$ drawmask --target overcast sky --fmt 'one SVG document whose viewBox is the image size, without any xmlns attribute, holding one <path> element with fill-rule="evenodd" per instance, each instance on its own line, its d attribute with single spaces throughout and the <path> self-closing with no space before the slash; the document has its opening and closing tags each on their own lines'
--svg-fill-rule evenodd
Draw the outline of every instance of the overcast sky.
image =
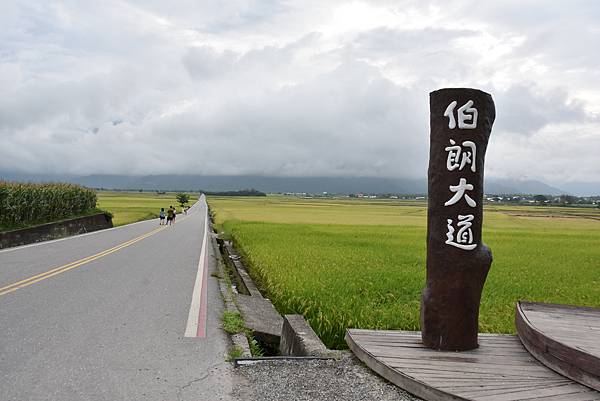
<svg viewBox="0 0 600 401">
<path fill-rule="evenodd" d="M 253 174 L 276 175 L 422 177 L 426 176 L 429 127 L 428 92 L 444 87 L 476 87 L 493 94 L 498 112 L 486 159 L 486 177 L 539 179 L 551 184 L 600 181 L 600 1 L 378 1 L 366 2 L 302 1 L 89 1 L 59 1 L 1 1 L 0 10 L 0 170 L 37 173 L 196 174 Z"/>
</svg>

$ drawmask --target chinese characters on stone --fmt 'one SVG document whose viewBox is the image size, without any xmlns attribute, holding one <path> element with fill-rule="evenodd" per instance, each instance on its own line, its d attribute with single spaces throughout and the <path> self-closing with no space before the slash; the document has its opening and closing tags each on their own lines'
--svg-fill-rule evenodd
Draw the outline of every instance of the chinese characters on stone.
<svg viewBox="0 0 600 401">
<path fill-rule="evenodd" d="M 456 240 L 454 237 L 455 228 L 453 226 L 453 219 L 447 219 L 447 227 L 448 231 L 446 235 L 447 237 L 446 244 L 451 245 L 464 250 L 472 250 L 478 245 L 473 243 L 473 235 L 471 227 L 474 216 L 472 215 L 458 215 L 458 222 L 457 227 L 459 227 L 458 233 L 456 235 Z"/>
<path fill-rule="evenodd" d="M 460 146 L 452 139 L 450 139 L 450 145 L 444 149 L 448 153 L 446 166 L 448 171 L 461 171 L 468 165 L 472 172 L 476 172 L 476 144 L 472 141 L 463 141 Z M 453 219 L 447 219 L 447 223 L 446 244 L 465 250 L 472 250 L 476 248 L 477 244 L 473 242 L 473 235 L 471 227 L 475 216 L 471 214 L 463 215 L 458 214 L 457 223 L 458 233 L 453 225 Z M 477 206 L 476 201 L 465 192 L 474 190 L 473 184 L 468 184 L 466 178 L 459 177 L 459 181 L 457 185 L 450 185 L 449 189 L 454 195 L 443 205 L 450 206 L 455 204 L 464 198 L 465 202 L 472 208 Z M 472 107 L 474 102 L 470 100 L 462 106 L 458 108 L 457 114 L 458 124 L 458 129 L 475 129 L 477 125 L 478 112 L 476 108 Z M 455 129 L 457 125 L 454 115 L 454 111 L 457 105 L 457 101 L 454 101 L 449 104 L 443 115 L 449 119 L 448 125 L 449 129 Z"/>
<path fill-rule="evenodd" d="M 470 141 L 462 141 L 462 147 L 456 144 L 454 140 L 450 139 L 450 144 L 452 144 L 444 149 L 448 152 L 447 163 L 447 167 L 448 171 L 452 171 L 458 168 L 460 172 L 469 163 L 472 172 L 476 172 L 476 146 L 474 142 Z"/>
<path fill-rule="evenodd" d="M 450 191 L 455 193 L 452 198 L 445 202 L 444 206 L 448 206 L 456 204 L 463 196 L 467 204 L 471 207 L 477 207 L 476 202 L 469 195 L 464 192 L 468 190 L 470 191 L 473 190 L 473 185 L 467 183 L 465 178 L 460 178 L 459 185 L 453 185 L 449 186 Z"/>
<path fill-rule="evenodd" d="M 475 129 L 477 125 L 478 112 L 476 108 L 473 108 L 473 102 L 474 101 L 470 100 L 459 108 L 457 113 L 458 117 L 458 129 Z M 449 122 L 448 127 L 452 129 L 456 128 L 456 121 L 454 117 L 454 110 L 457 105 L 457 101 L 453 101 L 446 109 L 444 113 L 444 116 L 449 118 Z"/>
</svg>

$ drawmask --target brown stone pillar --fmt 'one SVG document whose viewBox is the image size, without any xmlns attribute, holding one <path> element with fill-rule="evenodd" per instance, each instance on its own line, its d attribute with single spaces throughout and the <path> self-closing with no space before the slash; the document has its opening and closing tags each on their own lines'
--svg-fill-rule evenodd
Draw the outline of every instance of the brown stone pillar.
<svg viewBox="0 0 600 401">
<path fill-rule="evenodd" d="M 438 90 L 430 93 L 430 154 L 428 179 L 427 279 L 421 302 L 421 319 L 422 341 L 426 347 L 443 350 L 467 350 L 477 348 L 478 318 L 481 294 L 492 260 L 491 250 L 481 242 L 483 211 L 483 184 L 484 158 L 495 115 L 495 108 L 491 95 L 476 89 L 451 88 Z"/>
</svg>

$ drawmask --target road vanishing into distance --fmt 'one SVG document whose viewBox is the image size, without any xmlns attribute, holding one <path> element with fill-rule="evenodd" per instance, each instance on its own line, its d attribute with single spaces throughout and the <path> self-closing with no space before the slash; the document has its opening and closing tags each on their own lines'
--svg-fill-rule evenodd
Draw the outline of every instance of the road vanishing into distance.
<svg viewBox="0 0 600 401">
<path fill-rule="evenodd" d="M 216 261 L 206 225 L 207 207 L 203 196 L 186 215 L 179 215 L 174 226 L 159 226 L 157 219 L 65 239 L 0 251 L 0 401 L 71 400 L 228 400 L 234 377 L 230 365 L 226 362 L 227 338 L 220 328 L 222 301 L 218 291 L 218 281 L 210 275 Z"/>
</svg>

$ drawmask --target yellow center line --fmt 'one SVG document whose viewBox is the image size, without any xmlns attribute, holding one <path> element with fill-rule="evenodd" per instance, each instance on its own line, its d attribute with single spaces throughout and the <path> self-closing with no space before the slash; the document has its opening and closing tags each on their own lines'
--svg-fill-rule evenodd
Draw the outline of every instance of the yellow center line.
<svg viewBox="0 0 600 401">
<path fill-rule="evenodd" d="M 4 287 L 0 288 L 0 296 L 2 296 L 17 290 L 54 276 L 68 271 L 118 251 L 155 234 L 168 227 L 165 225 L 120 244 L 98 253 L 58 267 L 42 273 L 35 275 L 23 280 L 14 283 Z M 186 216 L 180 220 L 180 222 L 188 218 Z"/>
</svg>

